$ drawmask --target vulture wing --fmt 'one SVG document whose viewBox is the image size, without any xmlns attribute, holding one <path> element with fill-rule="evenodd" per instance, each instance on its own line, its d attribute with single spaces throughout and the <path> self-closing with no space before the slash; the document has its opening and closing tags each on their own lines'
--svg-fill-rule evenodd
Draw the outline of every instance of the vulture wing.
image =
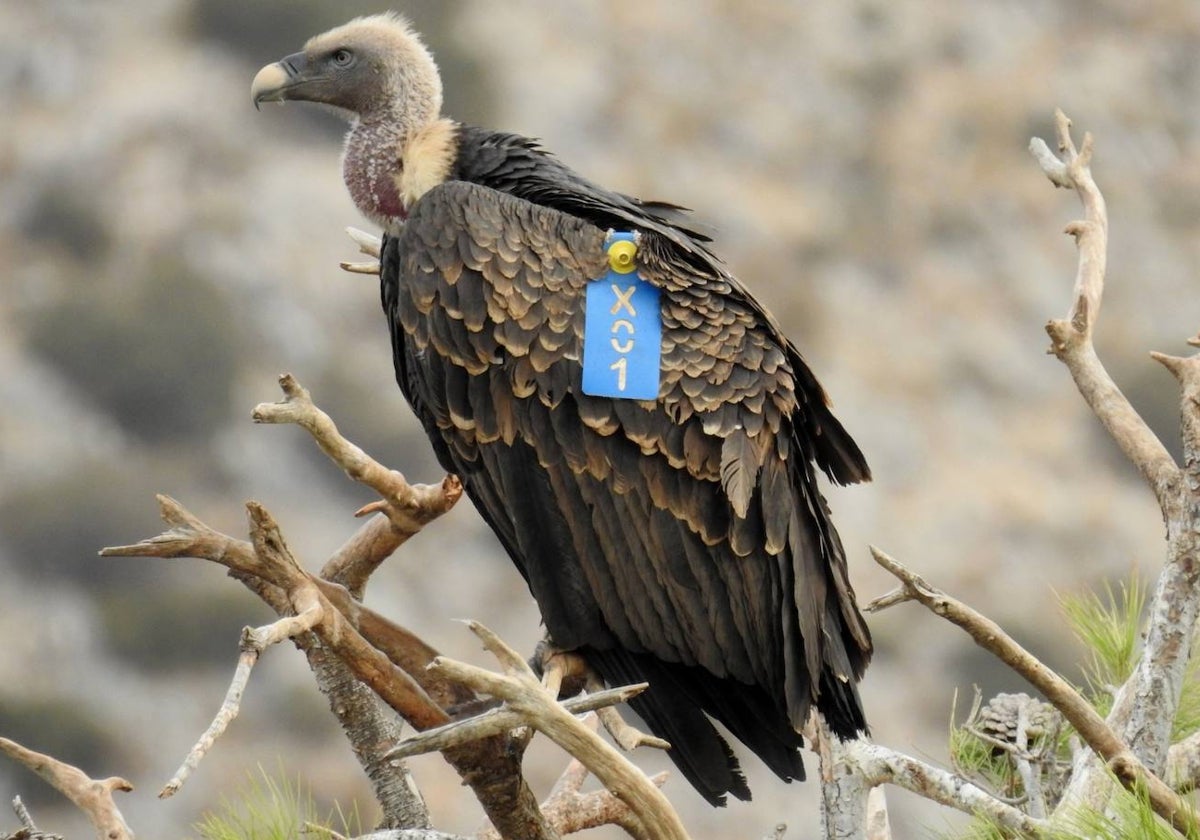
<svg viewBox="0 0 1200 840">
<path fill-rule="evenodd" d="M 692 269 L 665 237 L 646 231 L 637 255 L 642 278 L 661 290 L 661 387 L 656 402 L 588 396 L 581 388 L 585 284 L 606 274 L 605 232 L 581 219 L 479 185 L 451 181 L 432 189 L 414 205 L 401 235 L 387 239 L 382 256 L 382 298 L 391 331 L 397 379 L 431 439 L 444 468 L 455 473 L 528 582 L 555 645 L 581 652 L 610 684 L 647 680 L 652 687 L 631 704 L 655 733 L 673 742 L 672 757 L 699 791 L 713 803 L 750 795 L 732 754 L 704 713 L 720 721 L 784 779 L 803 778 L 797 729 L 815 704 L 835 731 L 847 738 L 866 728 L 854 684 L 870 658 L 870 636 L 855 606 L 842 549 L 815 480 L 814 463 L 841 481 L 868 475 L 861 453 L 829 412 L 817 381 L 773 323 L 732 278 Z"/>
</svg>

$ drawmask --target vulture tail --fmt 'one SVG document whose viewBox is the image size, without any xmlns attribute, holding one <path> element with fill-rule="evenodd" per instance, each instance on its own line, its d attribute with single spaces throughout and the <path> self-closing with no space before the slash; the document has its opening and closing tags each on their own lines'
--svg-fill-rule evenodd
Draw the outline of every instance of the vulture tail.
<svg viewBox="0 0 1200 840">
<path fill-rule="evenodd" d="M 699 668 L 664 662 L 653 657 L 616 649 L 603 650 L 585 649 L 580 651 L 610 686 L 648 681 L 651 687 L 628 704 L 643 719 L 651 732 L 673 744 L 668 754 L 684 776 L 713 806 L 724 805 L 727 793 L 746 801 L 752 797 L 736 757 L 708 716 L 720 722 L 783 780 L 804 779 L 804 770 L 799 750 L 802 740 L 778 705 L 759 687 L 716 677 Z"/>
</svg>

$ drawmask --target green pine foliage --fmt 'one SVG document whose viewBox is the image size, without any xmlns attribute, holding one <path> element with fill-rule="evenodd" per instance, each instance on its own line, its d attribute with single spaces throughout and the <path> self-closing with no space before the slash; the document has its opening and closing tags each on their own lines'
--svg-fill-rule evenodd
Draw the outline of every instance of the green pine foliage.
<svg viewBox="0 0 1200 840">
<path fill-rule="evenodd" d="M 1145 793 L 1136 796 L 1120 787 L 1114 778 L 1113 783 L 1117 790 L 1105 811 L 1081 807 L 1063 816 L 1048 840 L 1129 840 L 1134 837 L 1140 840 L 1179 840 L 1180 835 L 1168 824 L 1156 816 Z M 1192 834 L 1187 840 L 1197 840 Z"/>
<path fill-rule="evenodd" d="M 322 817 L 309 791 L 298 778 L 294 781 L 285 776 L 275 779 L 260 767 L 258 775 L 249 775 L 239 798 L 231 801 L 223 796 L 217 810 L 206 814 L 194 827 L 201 840 L 293 840 L 311 831 L 307 826 L 325 827 L 338 835 L 353 836 L 362 833 L 356 806 L 347 812 L 335 803 L 331 813 Z"/>
<path fill-rule="evenodd" d="M 1136 573 L 1116 591 L 1106 581 L 1103 594 L 1091 591 L 1062 596 L 1060 605 L 1073 633 L 1087 649 L 1087 659 L 1084 664 L 1084 674 L 1089 698 L 1102 714 L 1107 713 L 1113 701 L 1110 687 L 1121 685 L 1129 678 L 1137 661 L 1143 612 L 1146 604 L 1146 591 Z"/>
<path fill-rule="evenodd" d="M 1084 669 L 1087 697 L 1102 715 L 1111 709 L 1113 697 L 1110 688 L 1124 683 L 1132 673 L 1139 655 L 1143 617 L 1148 593 L 1136 573 L 1116 591 L 1106 582 L 1103 594 L 1092 591 L 1061 597 L 1060 602 L 1072 631 L 1086 648 L 1088 657 Z M 1172 741 L 1177 742 L 1200 730 L 1200 659 L 1194 656 L 1189 661 L 1172 732 Z"/>
<path fill-rule="evenodd" d="M 1188 662 L 1172 732 L 1172 743 L 1176 743 L 1200 731 L 1200 659 L 1194 652 Z"/>
<path fill-rule="evenodd" d="M 976 816 L 966 827 L 947 832 L 941 832 L 935 835 L 936 840 L 1011 840 L 1016 836 L 1011 832 L 1006 830 L 990 819 L 984 816 Z"/>
<path fill-rule="evenodd" d="M 1020 780 L 1015 767 L 1005 754 L 994 749 L 992 745 L 978 738 L 964 726 L 952 725 L 950 739 L 950 752 L 954 766 L 958 772 L 970 778 L 983 780 L 989 789 L 1006 798 L 1013 798 L 1020 795 Z"/>
<path fill-rule="evenodd" d="M 1084 694 L 1102 715 L 1112 707 L 1114 689 L 1129 679 L 1140 657 L 1145 610 L 1149 592 L 1136 574 L 1116 587 L 1106 583 L 1101 591 L 1088 591 L 1061 597 L 1060 604 L 1071 630 L 1086 649 L 1083 667 Z M 1178 840 L 1179 834 L 1154 814 L 1146 796 L 1125 791 L 1114 778 L 1115 794 L 1104 811 L 1080 808 L 1054 817 L 1054 828 L 1041 840 Z M 980 781 L 1001 797 L 1017 800 L 1021 795 L 1020 778 L 1009 756 L 971 733 L 966 726 L 951 725 L 950 752 L 956 771 Z M 1200 730 L 1200 657 L 1193 656 L 1189 661 L 1173 728 L 1172 742 L 1178 742 Z M 946 840 L 1006 840 L 1017 836 L 983 815 L 976 816 L 967 826 L 936 835 Z M 1057 750 L 1065 757 L 1070 729 L 1065 726 Z M 1189 836 L 1187 840 L 1200 840 L 1200 836 Z"/>
<path fill-rule="evenodd" d="M 1155 815 L 1147 797 L 1143 792 L 1136 795 L 1122 788 L 1114 777 L 1113 783 L 1116 791 L 1109 803 L 1106 811 L 1084 808 L 1073 810 L 1055 819 L 1054 827 L 1039 840 L 1179 840 L 1180 836 L 1171 826 Z M 964 828 L 938 835 L 943 840 L 1026 840 L 1022 836 L 1004 828 L 986 816 L 978 815 Z M 1200 840 L 1196 835 L 1188 835 L 1187 840 Z"/>
</svg>

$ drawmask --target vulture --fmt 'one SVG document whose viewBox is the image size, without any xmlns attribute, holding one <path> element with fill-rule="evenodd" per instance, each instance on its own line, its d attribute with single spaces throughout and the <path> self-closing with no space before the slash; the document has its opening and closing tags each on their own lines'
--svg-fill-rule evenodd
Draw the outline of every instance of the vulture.
<svg viewBox="0 0 1200 840">
<path fill-rule="evenodd" d="M 832 413 L 825 391 L 775 319 L 721 263 L 682 207 L 611 191 L 582 177 L 530 138 L 460 123 L 441 116 L 442 86 L 433 57 L 404 18 L 389 13 L 359 18 L 309 40 L 303 49 L 261 69 L 251 84 L 253 102 L 300 100 L 331 107 L 350 119 L 343 160 L 343 178 L 359 211 L 382 228 L 381 299 L 390 333 L 396 379 L 446 470 L 455 474 L 529 586 L 553 647 L 575 652 L 610 686 L 646 681 L 650 688 L 629 703 L 652 733 L 671 742 L 670 757 L 700 794 L 714 805 L 751 795 L 737 760 L 715 720 L 784 780 L 803 779 L 800 729 L 814 708 L 842 740 L 862 735 L 867 727 L 856 685 L 871 656 L 871 640 L 849 581 L 844 551 L 817 482 L 818 470 L 838 485 L 870 480 L 870 471 L 859 447 Z"/>
</svg>

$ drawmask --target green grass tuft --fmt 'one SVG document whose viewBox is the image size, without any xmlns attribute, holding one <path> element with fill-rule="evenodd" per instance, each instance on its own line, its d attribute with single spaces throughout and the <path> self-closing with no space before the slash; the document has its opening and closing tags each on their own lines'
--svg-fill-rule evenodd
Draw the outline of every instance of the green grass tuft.
<svg viewBox="0 0 1200 840">
<path fill-rule="evenodd" d="M 194 827 L 202 840 L 292 840 L 303 835 L 306 823 L 326 827 L 342 835 L 353 836 L 361 833 L 361 823 L 356 805 L 345 812 L 336 802 L 331 813 L 322 818 L 310 793 L 297 776 L 294 782 L 285 776 L 277 780 L 260 767 L 258 775 L 248 774 L 247 783 L 234 802 L 223 796 L 217 810 L 207 813 Z"/>
</svg>

